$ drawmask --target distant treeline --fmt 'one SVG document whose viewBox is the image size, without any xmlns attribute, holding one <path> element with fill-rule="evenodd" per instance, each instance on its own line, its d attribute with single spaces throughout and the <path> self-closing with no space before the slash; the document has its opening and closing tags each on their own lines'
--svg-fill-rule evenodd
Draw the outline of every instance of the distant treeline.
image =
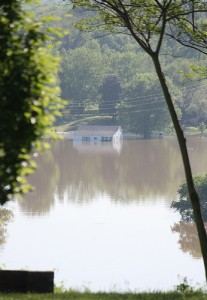
<svg viewBox="0 0 207 300">
<path fill-rule="evenodd" d="M 172 127 L 165 101 L 151 62 L 146 54 L 141 51 L 130 37 L 126 35 L 115 35 L 104 32 L 95 31 L 91 32 L 81 32 L 75 28 L 75 23 L 87 13 L 81 10 L 74 12 L 68 1 L 55 4 L 46 4 L 42 7 L 36 7 L 37 15 L 53 15 L 61 17 L 60 21 L 54 22 L 52 26 L 68 30 L 56 51 L 62 58 L 61 70 L 59 76 L 63 99 L 67 100 L 67 104 L 63 111 L 63 117 L 58 120 L 58 125 L 92 116 L 102 115 L 111 116 L 111 123 L 121 125 L 124 131 L 136 133 L 148 137 L 155 131 L 169 131 Z M 207 58 L 203 55 L 194 52 L 190 49 L 178 47 L 169 42 L 165 46 L 162 58 L 167 78 L 182 126 L 198 126 L 203 123 L 207 125 L 207 87 L 205 79 L 200 80 L 192 75 L 191 66 L 206 66 Z"/>
</svg>

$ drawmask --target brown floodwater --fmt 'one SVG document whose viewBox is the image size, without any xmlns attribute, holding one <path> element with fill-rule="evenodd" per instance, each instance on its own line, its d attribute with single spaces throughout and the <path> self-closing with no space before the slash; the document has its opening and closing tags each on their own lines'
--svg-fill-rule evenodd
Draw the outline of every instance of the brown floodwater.
<svg viewBox="0 0 207 300">
<path fill-rule="evenodd" d="M 171 289 L 185 277 L 193 284 L 198 282 L 202 284 L 205 280 L 203 266 L 194 223 L 182 223 L 179 213 L 172 210 L 171 203 L 178 198 L 177 190 L 184 180 L 184 172 L 176 139 L 171 138 L 156 140 L 123 141 L 120 145 L 108 143 L 92 145 L 88 144 L 74 144 L 68 140 L 51 143 L 51 149 L 37 158 L 38 171 L 28 179 L 35 187 L 35 192 L 29 194 L 20 201 L 15 201 L 8 204 L 7 208 L 13 212 L 14 218 L 4 227 L 0 241 L 0 251 L 1 261 L 9 269 L 55 270 L 55 281 L 57 285 L 62 281 L 65 287 L 82 290 L 88 288 L 94 291 L 102 290 L 107 291 L 115 290 L 120 291 L 164 290 Z M 186 141 L 194 175 L 207 173 L 207 138 L 191 138 Z"/>
</svg>

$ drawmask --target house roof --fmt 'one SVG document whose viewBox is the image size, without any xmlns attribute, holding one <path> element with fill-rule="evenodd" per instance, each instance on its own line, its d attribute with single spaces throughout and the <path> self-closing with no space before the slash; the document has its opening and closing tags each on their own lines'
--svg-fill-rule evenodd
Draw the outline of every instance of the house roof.
<svg viewBox="0 0 207 300">
<path fill-rule="evenodd" d="M 116 133 L 120 127 L 121 126 L 106 126 L 88 125 L 80 125 L 78 129 L 74 133 L 74 135 L 83 135 L 81 136 L 90 135 L 112 135 Z"/>
</svg>

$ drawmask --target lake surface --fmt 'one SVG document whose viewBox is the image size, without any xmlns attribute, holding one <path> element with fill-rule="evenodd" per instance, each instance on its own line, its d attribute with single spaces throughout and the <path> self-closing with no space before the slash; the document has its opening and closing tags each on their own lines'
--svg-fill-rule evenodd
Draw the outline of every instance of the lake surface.
<svg viewBox="0 0 207 300">
<path fill-rule="evenodd" d="M 62 282 L 66 288 L 81 289 L 88 288 L 93 291 L 124 291 L 167 290 L 182 282 L 186 276 L 190 284 L 203 283 L 205 279 L 203 265 L 194 224 L 181 222 L 179 213 L 172 210 L 171 203 L 178 198 L 177 189 L 184 179 L 184 174 L 176 138 L 158 140 L 151 140 L 125 141 L 119 145 L 113 145 L 108 143 L 101 145 L 74 144 L 67 140 L 52 143 L 50 150 L 37 158 L 38 170 L 36 174 L 31 176 L 30 181 L 36 188 L 35 192 L 26 196 L 21 202 L 14 201 L 9 203 L 6 208 L 12 210 L 14 217 L 1 229 L 0 250 L 1 264 L 5 264 L 7 269 L 49 270 L 55 270 L 55 281 L 57 285 Z M 190 138 L 187 142 L 193 173 L 198 174 L 207 172 L 207 138 Z"/>
</svg>

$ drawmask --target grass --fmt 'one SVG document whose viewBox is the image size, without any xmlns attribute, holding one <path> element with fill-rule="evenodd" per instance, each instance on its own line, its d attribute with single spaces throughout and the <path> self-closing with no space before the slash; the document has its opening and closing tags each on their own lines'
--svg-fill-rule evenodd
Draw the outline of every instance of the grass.
<svg viewBox="0 0 207 300">
<path fill-rule="evenodd" d="M 207 294 L 199 290 L 195 291 L 182 292 L 178 291 L 167 292 L 163 292 L 129 293 L 100 293 L 102 292 L 97 293 L 85 292 L 83 293 L 75 291 L 68 291 L 59 293 L 51 294 L 0 294 L 0 299 L 3 300 L 182 300 L 186 299 L 195 300 L 207 300 Z"/>
<path fill-rule="evenodd" d="M 185 127 L 184 130 L 185 134 L 188 135 L 201 137 L 202 135 L 200 129 L 199 131 L 199 127 L 195 127 L 191 126 L 192 127 Z M 207 134 L 207 129 L 205 129 L 203 133 L 203 136 L 206 136 Z"/>
<path fill-rule="evenodd" d="M 137 293 L 133 292 L 127 292 L 123 293 L 119 292 L 100 292 L 94 293 L 87 289 L 87 288 L 82 292 L 74 290 L 65 290 L 64 285 L 55 286 L 55 293 L 53 294 L 17 294 L 6 294 L 0 293 L 0 300 L 183 300 L 187 299 L 192 300 L 207 300 L 207 294 L 206 287 L 191 287 L 188 282 L 185 276 L 182 281 L 179 285 L 175 286 L 174 290 L 167 292 L 163 292 L 157 291 Z"/>
<path fill-rule="evenodd" d="M 78 127 L 79 124 L 91 125 L 94 124 L 94 121 L 101 125 L 102 121 L 107 124 L 111 119 L 112 121 L 112 117 L 108 116 L 92 116 L 94 117 L 89 117 L 78 120 L 62 125 L 56 126 L 56 130 L 59 131 L 65 131 L 74 130 L 74 128 Z"/>
</svg>

